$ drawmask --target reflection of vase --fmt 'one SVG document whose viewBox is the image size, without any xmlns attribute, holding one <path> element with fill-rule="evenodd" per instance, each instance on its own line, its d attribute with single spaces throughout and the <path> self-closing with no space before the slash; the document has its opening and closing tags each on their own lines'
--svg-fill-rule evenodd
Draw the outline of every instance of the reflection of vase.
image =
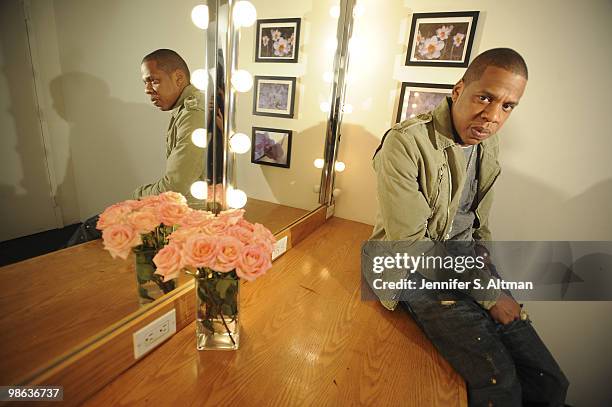
<svg viewBox="0 0 612 407">
<path fill-rule="evenodd" d="M 196 328 L 197 346 L 198 350 L 237 350 L 239 345 L 239 280 L 235 272 L 223 273 L 213 271 L 209 269 L 201 269 L 196 275 L 196 307 L 197 317 Z"/>
<path fill-rule="evenodd" d="M 151 302 L 176 288 L 177 279 L 172 279 L 163 283 L 163 277 L 155 274 L 156 267 L 152 260 L 158 251 L 154 249 L 134 249 L 137 284 L 139 302 L 142 306 Z"/>
</svg>

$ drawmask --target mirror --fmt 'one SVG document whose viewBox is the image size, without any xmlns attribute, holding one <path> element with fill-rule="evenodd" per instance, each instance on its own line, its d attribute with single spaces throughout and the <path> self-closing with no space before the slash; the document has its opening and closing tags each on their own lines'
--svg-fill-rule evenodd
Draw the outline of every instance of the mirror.
<svg viewBox="0 0 612 407">
<path fill-rule="evenodd" d="M 247 136 L 251 143 L 251 148 L 247 153 L 235 155 L 234 183 L 235 187 L 245 192 L 248 197 L 245 216 L 250 220 L 262 223 L 276 233 L 289 224 L 319 207 L 319 192 L 331 87 L 333 66 L 336 49 L 335 39 L 337 19 L 329 14 L 334 1 L 301 2 L 280 2 L 269 0 L 253 0 L 257 13 L 257 20 L 253 26 L 241 29 L 237 68 L 248 71 L 253 77 L 252 91 L 237 94 L 235 121 L 236 131 Z"/>
<path fill-rule="evenodd" d="M 158 180 L 164 173 L 166 154 L 165 135 L 172 114 L 153 107 L 145 94 L 139 65 L 144 55 L 158 48 L 173 48 L 185 59 L 191 71 L 206 67 L 206 31 L 197 28 L 189 19 L 195 2 L 138 1 L 30 1 L 8 0 L 0 3 L 0 71 L 3 137 L 2 142 L 2 229 L 0 233 L 2 248 L 30 249 L 32 238 L 16 239 L 83 221 L 112 204 L 131 198 L 135 188 Z M 324 74 L 333 70 L 334 44 L 324 47 L 327 38 L 334 38 L 337 21 L 329 13 L 332 2 L 305 3 L 294 0 L 281 4 L 270 1 L 255 1 L 259 19 L 301 19 L 297 63 L 255 62 L 256 26 L 241 28 L 238 67 L 259 76 L 296 77 L 292 119 L 253 114 L 254 90 L 236 96 L 235 127 L 252 139 L 254 128 L 291 130 L 291 138 L 271 132 L 257 134 L 268 143 L 267 150 L 257 146 L 253 163 L 249 153 L 235 156 L 233 187 L 247 192 L 246 218 L 277 232 L 319 206 L 320 169 L 314 167 L 313 160 L 323 157 L 327 114 L 319 109 L 329 98 L 331 84 L 324 81 Z M 2 333 L 0 339 L 5 345 L 0 355 L 5 364 L 2 370 L 2 382 L 16 384 L 102 331 L 137 312 L 142 312 L 136 293 L 134 259 L 113 259 L 98 240 L 1 268 L 4 292 L 0 301 Z M 269 39 L 269 54 L 274 54 L 274 41 L 291 37 L 285 25 L 263 27 L 281 33 L 279 38 Z M 270 95 L 279 83 L 261 84 L 262 93 Z M 269 110 L 271 101 L 260 108 Z M 209 155 L 202 149 L 202 161 Z"/>
</svg>

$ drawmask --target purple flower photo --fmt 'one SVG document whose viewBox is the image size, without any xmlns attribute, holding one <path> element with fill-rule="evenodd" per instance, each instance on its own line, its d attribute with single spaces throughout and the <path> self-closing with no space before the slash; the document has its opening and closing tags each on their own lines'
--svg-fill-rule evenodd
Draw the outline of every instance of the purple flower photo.
<svg viewBox="0 0 612 407">
<path fill-rule="evenodd" d="M 302 20 L 298 18 L 287 18 L 285 19 L 272 19 L 258 20 L 257 25 L 256 62 L 283 62 L 296 63 L 298 59 L 300 22 Z"/>
<path fill-rule="evenodd" d="M 290 164 L 291 151 L 292 131 L 289 130 L 253 127 L 252 138 L 251 162 L 258 164 L 289 168 Z"/>
<path fill-rule="evenodd" d="M 283 77 L 255 76 L 253 111 L 253 115 L 284 117 L 293 118 L 296 81 L 296 77 Z"/>
</svg>

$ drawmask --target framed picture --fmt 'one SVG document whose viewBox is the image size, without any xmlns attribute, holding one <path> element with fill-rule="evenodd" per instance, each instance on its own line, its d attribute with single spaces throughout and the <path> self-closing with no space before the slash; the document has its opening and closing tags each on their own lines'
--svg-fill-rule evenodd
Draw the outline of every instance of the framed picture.
<svg viewBox="0 0 612 407">
<path fill-rule="evenodd" d="M 300 26 L 301 18 L 287 18 L 285 19 L 267 19 L 257 20 L 256 45 L 255 62 L 275 62 L 296 63 L 298 60 L 299 42 Z"/>
<path fill-rule="evenodd" d="M 467 67 L 469 62 L 470 54 L 474 39 L 479 11 L 468 11 L 466 12 L 428 13 L 417 13 L 413 14 L 407 54 L 406 65 L 423 66 L 458 67 Z"/>
<path fill-rule="evenodd" d="M 446 97 L 451 95 L 453 86 L 454 85 L 404 82 L 401 89 L 399 104 L 396 120 L 397 123 L 412 118 L 419 114 L 428 112 L 434 110 L 437 105 Z"/>
<path fill-rule="evenodd" d="M 293 118 L 294 114 L 294 106 L 296 82 L 296 77 L 290 77 L 260 76 L 255 76 L 253 111 L 253 115 Z"/>
<path fill-rule="evenodd" d="M 253 163 L 288 168 L 290 167 L 292 136 L 292 131 L 288 130 L 258 127 L 252 127 L 252 138 L 251 161 Z"/>
</svg>

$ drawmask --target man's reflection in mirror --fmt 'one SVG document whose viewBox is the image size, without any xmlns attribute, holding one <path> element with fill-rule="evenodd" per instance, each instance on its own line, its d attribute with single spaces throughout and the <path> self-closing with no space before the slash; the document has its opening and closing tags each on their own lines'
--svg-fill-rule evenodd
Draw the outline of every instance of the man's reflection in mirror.
<svg viewBox="0 0 612 407">
<path fill-rule="evenodd" d="M 162 111 L 172 111 L 166 133 L 166 163 L 164 175 L 159 179 L 151 183 L 140 186 L 133 193 L 133 198 L 138 199 L 144 196 L 155 195 L 168 191 L 179 192 L 186 197 L 190 206 L 197 207 L 198 201 L 190 193 L 190 187 L 195 181 L 204 179 L 203 151 L 191 141 L 191 136 L 194 130 L 204 127 L 204 117 L 205 101 L 202 93 L 190 83 L 190 71 L 184 59 L 175 51 L 168 49 L 159 49 L 143 57 L 141 70 L 145 93 L 150 99 L 151 103 Z M 100 238 L 102 234 L 96 229 L 97 215 L 86 220 L 66 244 L 69 246 Z"/>
</svg>

